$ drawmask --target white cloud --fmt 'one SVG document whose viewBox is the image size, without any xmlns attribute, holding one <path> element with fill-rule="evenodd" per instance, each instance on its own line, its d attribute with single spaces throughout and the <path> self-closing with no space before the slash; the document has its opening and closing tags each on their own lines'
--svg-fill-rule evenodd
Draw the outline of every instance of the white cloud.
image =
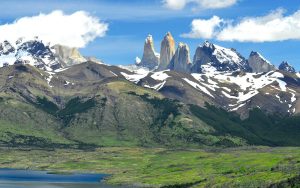
<svg viewBox="0 0 300 188">
<path fill-rule="evenodd" d="M 208 20 L 196 19 L 192 20 L 192 25 L 191 32 L 186 34 L 182 34 L 183 37 L 192 38 L 215 38 L 221 41 L 228 41 L 251 42 L 268 42 L 290 40 L 297 39 L 295 40 L 300 40 L 300 10 L 299 10 L 292 14 L 284 17 L 284 9 L 278 9 L 264 16 L 258 17 L 248 17 L 244 18 L 237 22 L 227 21 L 215 16 Z"/>
<path fill-rule="evenodd" d="M 163 3 L 165 7 L 173 10 L 179 10 L 183 9 L 186 5 L 188 1 L 189 0 L 163 0 Z"/>
<path fill-rule="evenodd" d="M 224 8 L 229 7 L 237 3 L 237 0 L 198 0 L 198 2 L 201 6 L 202 7 L 209 9 L 213 9 Z"/>
<path fill-rule="evenodd" d="M 102 22 L 97 18 L 90 15 L 86 12 L 82 11 L 78 11 L 72 14 L 67 15 L 62 12 L 57 10 L 52 12 L 48 14 L 40 14 L 36 16 L 28 17 L 23 17 L 13 22 L 8 24 L 0 25 L 0 41 L 7 40 L 11 41 L 15 41 L 22 37 L 26 39 L 33 39 L 36 35 L 42 40 L 46 42 L 50 42 L 52 44 L 61 44 L 73 47 L 85 47 L 88 43 L 92 41 L 97 37 L 104 37 L 108 29 L 108 24 Z"/>
<path fill-rule="evenodd" d="M 197 6 L 199 7 L 197 8 L 208 9 L 217 9 L 229 7 L 237 3 L 238 0 L 164 0 L 162 1 L 164 5 L 164 6 L 170 9 L 177 10 L 183 9 L 184 8 L 189 4 L 193 4 Z"/>
<path fill-rule="evenodd" d="M 228 41 L 253 42 L 265 42 L 280 41 L 292 39 L 300 39 L 300 10 L 299 10 L 293 14 L 288 16 L 284 16 L 284 12 L 281 8 L 265 16 L 259 17 L 249 18 L 245 18 L 238 23 L 234 25 L 230 25 L 223 29 L 217 36 L 217 40 Z"/>
<path fill-rule="evenodd" d="M 215 36 L 216 29 L 221 26 L 219 25 L 224 21 L 217 16 L 213 16 L 212 18 L 207 20 L 199 19 L 194 19 L 192 22 L 191 27 L 191 31 L 192 32 L 183 34 L 180 36 L 187 38 L 202 38 L 209 39 Z"/>
</svg>

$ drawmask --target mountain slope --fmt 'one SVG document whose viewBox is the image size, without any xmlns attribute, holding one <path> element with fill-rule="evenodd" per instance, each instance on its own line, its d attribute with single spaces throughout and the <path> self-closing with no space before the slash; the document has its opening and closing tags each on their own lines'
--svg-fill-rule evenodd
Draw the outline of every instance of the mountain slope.
<svg viewBox="0 0 300 188">
<path fill-rule="evenodd" d="M 192 96 L 202 103 L 202 107 L 187 105 L 177 100 L 172 100 L 164 96 L 172 97 L 172 89 L 185 82 L 180 76 L 193 80 L 187 74 L 172 72 L 166 72 L 150 73 L 137 84 L 127 81 L 123 74 L 133 74 L 127 70 L 112 66 L 90 62 L 82 63 L 59 72 L 47 72 L 28 65 L 17 65 L 1 68 L 0 72 L 1 120 L 5 122 L 0 130 L 2 136 L 1 143 L 6 145 L 20 143 L 27 145 L 48 146 L 60 145 L 64 147 L 68 145 L 76 147 L 81 145 L 114 146 L 159 146 L 180 147 L 219 146 L 237 146 L 251 144 L 276 145 L 298 145 L 297 139 L 299 135 L 293 131 L 296 125 L 297 119 L 289 118 L 283 120 L 287 122 L 292 122 L 285 131 L 290 140 L 279 140 L 271 135 L 261 135 L 256 132 L 261 127 L 254 123 L 244 123 L 237 114 L 232 114 L 220 109 L 211 107 L 204 102 L 210 100 L 209 95 L 199 92 L 199 95 L 195 95 L 197 89 L 185 83 L 187 88 L 182 88 L 184 93 L 191 91 L 187 96 Z M 159 91 L 150 88 L 139 86 L 146 82 L 151 82 L 150 77 L 154 83 L 160 78 L 161 82 L 167 81 Z M 276 125 L 277 132 L 274 129 L 274 135 L 280 135 L 282 128 L 281 124 Z M 187 103 L 186 98 L 182 96 L 182 101 Z M 8 124 L 13 128 L 11 130 L 7 129 Z M 23 138 L 17 143 L 16 138 Z M 252 118 L 251 114 L 245 122 Z M 22 129 L 22 125 L 26 125 L 26 129 Z M 173 92 L 173 95 L 178 95 L 178 92 Z"/>
</svg>

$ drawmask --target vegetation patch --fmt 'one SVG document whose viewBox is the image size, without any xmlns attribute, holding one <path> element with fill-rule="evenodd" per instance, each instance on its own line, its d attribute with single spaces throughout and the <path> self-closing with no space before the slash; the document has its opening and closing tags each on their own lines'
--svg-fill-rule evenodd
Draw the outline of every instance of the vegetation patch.
<svg viewBox="0 0 300 188">
<path fill-rule="evenodd" d="M 266 187 L 278 188 L 281 187 L 299 187 L 299 180 L 300 162 L 300 148 L 287 148 L 253 147 L 228 149 L 206 150 L 197 149 L 189 150 L 170 150 L 161 148 L 113 147 L 105 147 L 92 150 L 57 149 L 53 150 L 38 150 L 30 148 L 21 150 L 8 148 L 0 148 L 0 168 L 13 168 L 45 170 L 57 173 L 88 172 L 103 173 L 112 175 L 105 181 L 110 184 L 122 185 L 144 185 L 150 187 L 178 188 L 199 187 L 245 187 L 249 188 Z"/>
</svg>

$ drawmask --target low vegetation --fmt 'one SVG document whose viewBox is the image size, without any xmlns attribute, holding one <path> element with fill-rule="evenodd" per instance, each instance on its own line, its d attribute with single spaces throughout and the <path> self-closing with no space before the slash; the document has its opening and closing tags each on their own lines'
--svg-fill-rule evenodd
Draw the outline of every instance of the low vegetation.
<svg viewBox="0 0 300 188">
<path fill-rule="evenodd" d="M 145 185 L 151 187 L 163 187 L 167 188 L 176 187 L 250 187 L 264 187 L 285 185 L 287 187 L 294 185 L 299 185 L 300 157 L 300 148 L 282 148 L 256 147 L 222 149 L 196 150 L 172 150 L 160 148 L 145 148 L 107 147 L 93 150 L 84 150 L 58 149 L 54 150 L 16 149 L 10 149 L 4 148 L 0 149 L 0 168 L 7 168 L 38 169 L 58 173 L 68 173 L 73 171 L 80 172 L 92 172 L 112 174 L 106 181 L 110 184 Z"/>
</svg>

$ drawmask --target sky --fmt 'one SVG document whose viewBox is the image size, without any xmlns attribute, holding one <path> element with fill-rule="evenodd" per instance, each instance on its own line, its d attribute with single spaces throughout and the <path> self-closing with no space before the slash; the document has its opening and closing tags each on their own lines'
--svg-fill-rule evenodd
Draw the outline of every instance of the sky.
<svg viewBox="0 0 300 188">
<path fill-rule="evenodd" d="M 69 46 L 78 47 L 84 56 L 94 56 L 108 64 L 123 65 L 134 63 L 136 57 L 142 57 L 144 41 L 148 34 L 153 35 L 156 52 L 160 52 L 160 43 L 166 33 L 170 31 L 175 39 L 176 43 L 183 42 L 189 45 L 192 58 L 196 48 L 206 40 L 222 46 L 235 49 L 247 58 L 251 51 L 257 51 L 273 64 L 278 65 L 283 61 L 287 61 L 300 71 L 300 0 L 83 0 L 46 0 L 42 1 L 36 0 L 1 0 L 0 23 L 0 40 L 13 40 L 22 37 L 29 38 L 34 35 L 51 44 L 62 43 Z"/>
</svg>

